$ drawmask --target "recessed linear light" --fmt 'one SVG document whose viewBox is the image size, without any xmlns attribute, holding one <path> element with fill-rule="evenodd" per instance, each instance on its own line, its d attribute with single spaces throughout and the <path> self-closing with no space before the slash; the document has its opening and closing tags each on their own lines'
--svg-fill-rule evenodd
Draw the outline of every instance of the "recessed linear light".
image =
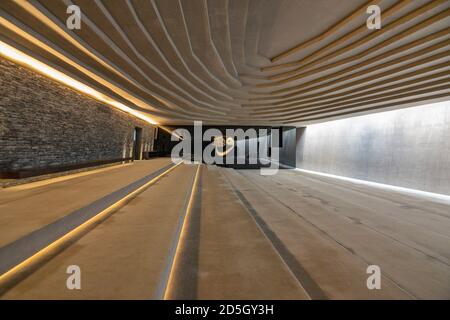
<svg viewBox="0 0 450 320">
<path fill-rule="evenodd" d="M 99 101 L 103 102 L 111 106 L 134 116 L 153 125 L 158 125 L 158 123 L 153 119 L 119 102 L 114 100 L 92 88 L 43 63 L 32 57 L 1 41 L 0 42 L 0 55 L 15 62 L 28 67 L 38 72 L 43 75 L 66 85 Z"/>
<path fill-rule="evenodd" d="M 122 208 L 125 203 L 147 189 L 150 186 L 154 184 L 162 178 L 163 176 L 176 169 L 183 162 L 179 162 L 174 165 L 135 190 L 131 192 L 92 217 L 85 221 L 43 248 L 24 260 L 2 274 L 0 274 L 0 287 L 5 285 L 20 276 L 29 268 L 31 268 L 44 259 L 44 260 L 56 252 L 69 241 L 81 235 L 91 227 L 113 213 L 116 210 Z"/>
</svg>

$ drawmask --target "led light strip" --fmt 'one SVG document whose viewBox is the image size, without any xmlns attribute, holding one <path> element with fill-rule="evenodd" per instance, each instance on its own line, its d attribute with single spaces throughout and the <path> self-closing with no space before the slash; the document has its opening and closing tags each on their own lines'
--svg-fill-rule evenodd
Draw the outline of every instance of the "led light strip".
<svg viewBox="0 0 450 320">
<path fill-rule="evenodd" d="M 110 214 L 115 210 L 119 208 L 130 199 L 135 196 L 160 179 L 160 178 L 176 168 L 184 162 L 180 162 L 170 168 L 121 199 L 88 220 L 84 222 L 58 239 L 48 245 L 0 276 L 0 288 L 5 284 L 16 276 L 20 275 L 20 273 L 26 270 L 26 268 L 38 262 L 42 259 L 52 254 L 52 251 L 79 235 L 84 231 Z"/>
<path fill-rule="evenodd" d="M 320 172 L 298 168 L 293 169 L 300 172 L 301 172 L 325 177 L 344 181 L 376 188 L 383 190 L 389 190 L 398 192 L 403 193 L 409 195 L 418 196 L 430 201 L 430 199 L 443 201 L 445 203 L 450 204 L 450 195 L 441 194 L 425 191 L 403 187 L 391 185 L 365 180 L 330 174 L 328 173 Z"/>
<path fill-rule="evenodd" d="M 0 42 L 0 55 L 15 62 L 28 67 L 36 71 L 41 74 L 59 82 L 72 88 L 95 99 L 134 116 L 153 125 L 159 124 L 153 119 L 119 102 L 114 100 L 92 88 L 39 61 L 36 59 L 31 57 L 11 46 L 1 41 Z"/>
<path fill-rule="evenodd" d="M 162 299 L 166 300 L 170 299 L 171 295 L 171 291 L 173 290 L 173 278 L 175 273 L 176 273 L 175 269 L 177 268 L 177 261 L 179 257 L 179 252 L 185 237 L 186 231 L 186 224 L 189 219 L 190 214 L 192 210 L 193 202 L 197 187 L 197 183 L 201 166 L 201 164 L 198 164 L 190 196 L 188 204 L 181 228 L 176 246 L 174 257 L 172 263 L 170 267 L 169 275 Z"/>
<path fill-rule="evenodd" d="M 63 28 L 59 26 L 52 20 L 43 13 L 36 8 L 33 4 L 28 1 L 18 0 L 14 0 L 15 4 L 19 6 L 24 10 L 30 14 L 45 25 L 85 54 L 87 55 L 106 68 L 121 77 L 124 78 L 122 74 L 90 51 L 89 49 L 85 47 L 76 40 L 68 33 Z"/>
<path fill-rule="evenodd" d="M 30 42 L 34 45 L 51 54 L 60 60 L 83 73 L 96 82 L 106 87 L 125 99 L 142 108 L 157 111 L 157 108 L 133 96 L 120 87 L 104 79 L 98 75 L 81 65 L 77 62 L 54 49 L 34 36 L 21 29 L 9 21 L 2 17 L 0 17 L 0 26 L 4 27 Z M 133 85 L 137 85 L 127 78 L 122 76 L 127 81 Z"/>
</svg>

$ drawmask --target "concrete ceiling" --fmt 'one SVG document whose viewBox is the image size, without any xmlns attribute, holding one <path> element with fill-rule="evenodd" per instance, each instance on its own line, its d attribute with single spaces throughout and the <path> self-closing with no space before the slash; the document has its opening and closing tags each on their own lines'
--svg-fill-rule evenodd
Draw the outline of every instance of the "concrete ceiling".
<svg viewBox="0 0 450 320">
<path fill-rule="evenodd" d="M 163 124 L 185 124 L 198 119 L 210 124 L 279 124 L 298 125 L 449 99 L 450 93 L 450 17 L 450 0 L 381 0 L 377 1 L 357 0 L 84 0 L 39 0 L 23 1 L 1 0 L 0 5 L 0 39 L 127 105 L 147 114 Z M 369 4 L 378 4 L 382 9 L 382 29 L 370 31 L 366 26 L 366 9 Z M 83 13 L 81 30 L 66 29 L 67 5 L 77 4 Z"/>
</svg>

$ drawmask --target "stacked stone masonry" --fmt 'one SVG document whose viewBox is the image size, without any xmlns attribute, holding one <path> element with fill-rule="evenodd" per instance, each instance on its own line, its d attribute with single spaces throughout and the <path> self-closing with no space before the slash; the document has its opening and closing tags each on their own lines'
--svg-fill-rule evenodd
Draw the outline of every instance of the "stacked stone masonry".
<svg viewBox="0 0 450 320">
<path fill-rule="evenodd" d="M 70 165 L 88 162 L 103 161 L 121 158 L 132 157 L 134 127 L 142 128 L 142 151 L 152 151 L 154 143 L 155 127 L 130 115 L 112 108 L 7 60 L 0 58 L 0 171 L 12 171 Z"/>
</svg>

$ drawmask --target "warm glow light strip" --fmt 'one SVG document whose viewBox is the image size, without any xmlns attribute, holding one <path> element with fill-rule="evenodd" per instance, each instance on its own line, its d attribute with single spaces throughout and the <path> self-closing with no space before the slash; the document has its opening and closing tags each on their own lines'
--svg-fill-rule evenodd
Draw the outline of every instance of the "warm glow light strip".
<svg viewBox="0 0 450 320">
<path fill-rule="evenodd" d="M 379 189 L 392 191 L 406 194 L 414 196 L 418 196 L 424 198 L 429 201 L 432 199 L 434 200 L 441 201 L 447 204 L 450 204 L 450 195 L 441 194 L 435 193 L 414 189 L 385 184 L 366 180 L 362 180 L 358 179 L 321 172 L 303 169 L 299 168 L 295 168 L 294 170 L 301 172 L 325 177 L 340 180 L 371 187 Z"/>
<path fill-rule="evenodd" d="M 18 63 L 26 66 L 50 78 L 66 85 L 97 100 L 105 103 L 109 105 L 134 116 L 156 126 L 157 122 L 151 118 L 119 102 L 114 100 L 92 88 L 41 62 L 36 59 L 31 57 L 9 45 L 1 41 L 0 42 L 0 54 L 6 58 Z"/>
<path fill-rule="evenodd" d="M 110 206 L 61 237 L 22 262 L 17 265 L 0 276 L 0 287 L 16 275 L 25 270 L 28 266 L 32 265 L 40 259 L 43 258 L 52 253 L 52 251 L 78 235 L 96 223 L 100 221 L 116 209 L 120 208 L 127 201 L 141 192 L 149 186 L 153 184 L 165 175 L 183 163 L 184 162 L 180 162 L 165 171 L 145 184 Z"/>
<path fill-rule="evenodd" d="M 50 29 L 54 31 L 62 37 L 80 50 L 84 53 L 92 58 L 105 67 L 119 76 L 125 78 L 120 72 L 116 70 L 94 54 L 69 35 L 64 29 L 60 27 L 52 20 L 33 6 L 32 4 L 27 1 L 21 0 L 14 0 L 15 4 L 16 4 L 26 11 L 32 15 L 37 19 L 43 23 Z"/>
<path fill-rule="evenodd" d="M 77 178 L 86 176 L 98 173 L 117 169 L 119 166 L 124 167 L 129 166 L 133 164 L 132 162 L 126 163 L 121 162 L 117 163 L 96 169 L 86 171 L 76 172 L 70 174 L 59 176 L 52 178 L 50 177 L 43 180 L 38 180 L 34 182 L 30 182 L 22 184 L 14 185 L 8 187 L 8 190 L 14 191 L 17 190 L 29 190 L 35 188 L 49 185 L 60 182 L 71 180 Z"/>
<path fill-rule="evenodd" d="M 173 278 L 175 273 L 176 273 L 175 269 L 177 268 L 177 261 L 179 258 L 179 254 L 181 246 L 184 241 L 186 230 L 186 225 L 192 210 L 193 202 L 197 187 L 197 183 L 201 166 L 199 163 L 196 173 L 188 204 L 182 225 L 179 237 L 176 246 L 174 258 L 172 264 L 170 268 L 169 276 L 163 297 L 164 301 L 170 299 L 173 285 Z"/>
<path fill-rule="evenodd" d="M 33 36 L 2 17 L 0 17 L 0 25 L 3 26 L 17 34 L 33 44 L 52 54 L 54 56 L 82 72 L 90 78 L 108 88 L 136 105 L 146 109 L 148 108 L 153 110 L 157 110 L 157 109 L 141 100 L 134 97 L 121 88 L 104 79 L 88 69 L 71 59 L 70 59 L 63 54 Z M 136 85 L 125 77 L 124 79 L 134 85 Z"/>
<path fill-rule="evenodd" d="M 95 54 L 88 48 L 68 33 L 67 33 L 65 29 L 60 26 L 56 22 L 45 15 L 45 14 L 35 7 L 35 4 L 29 3 L 29 1 L 19 0 L 15 0 L 15 3 L 21 7 L 30 14 L 43 23 L 50 29 L 57 33 L 66 40 L 90 57 L 109 70 L 113 72 L 133 85 L 136 86 L 142 90 L 146 91 L 146 89 L 131 79 L 126 76 L 121 72 L 114 67 L 109 64 L 101 58 Z M 150 93 L 154 98 L 171 109 L 175 107 L 173 103 L 153 93 Z M 135 99 L 132 102 L 136 104 Z M 126 93 L 127 98 L 130 96 Z M 154 110 L 156 108 L 150 107 Z M 18 32 L 15 29 L 14 32 Z"/>
</svg>

